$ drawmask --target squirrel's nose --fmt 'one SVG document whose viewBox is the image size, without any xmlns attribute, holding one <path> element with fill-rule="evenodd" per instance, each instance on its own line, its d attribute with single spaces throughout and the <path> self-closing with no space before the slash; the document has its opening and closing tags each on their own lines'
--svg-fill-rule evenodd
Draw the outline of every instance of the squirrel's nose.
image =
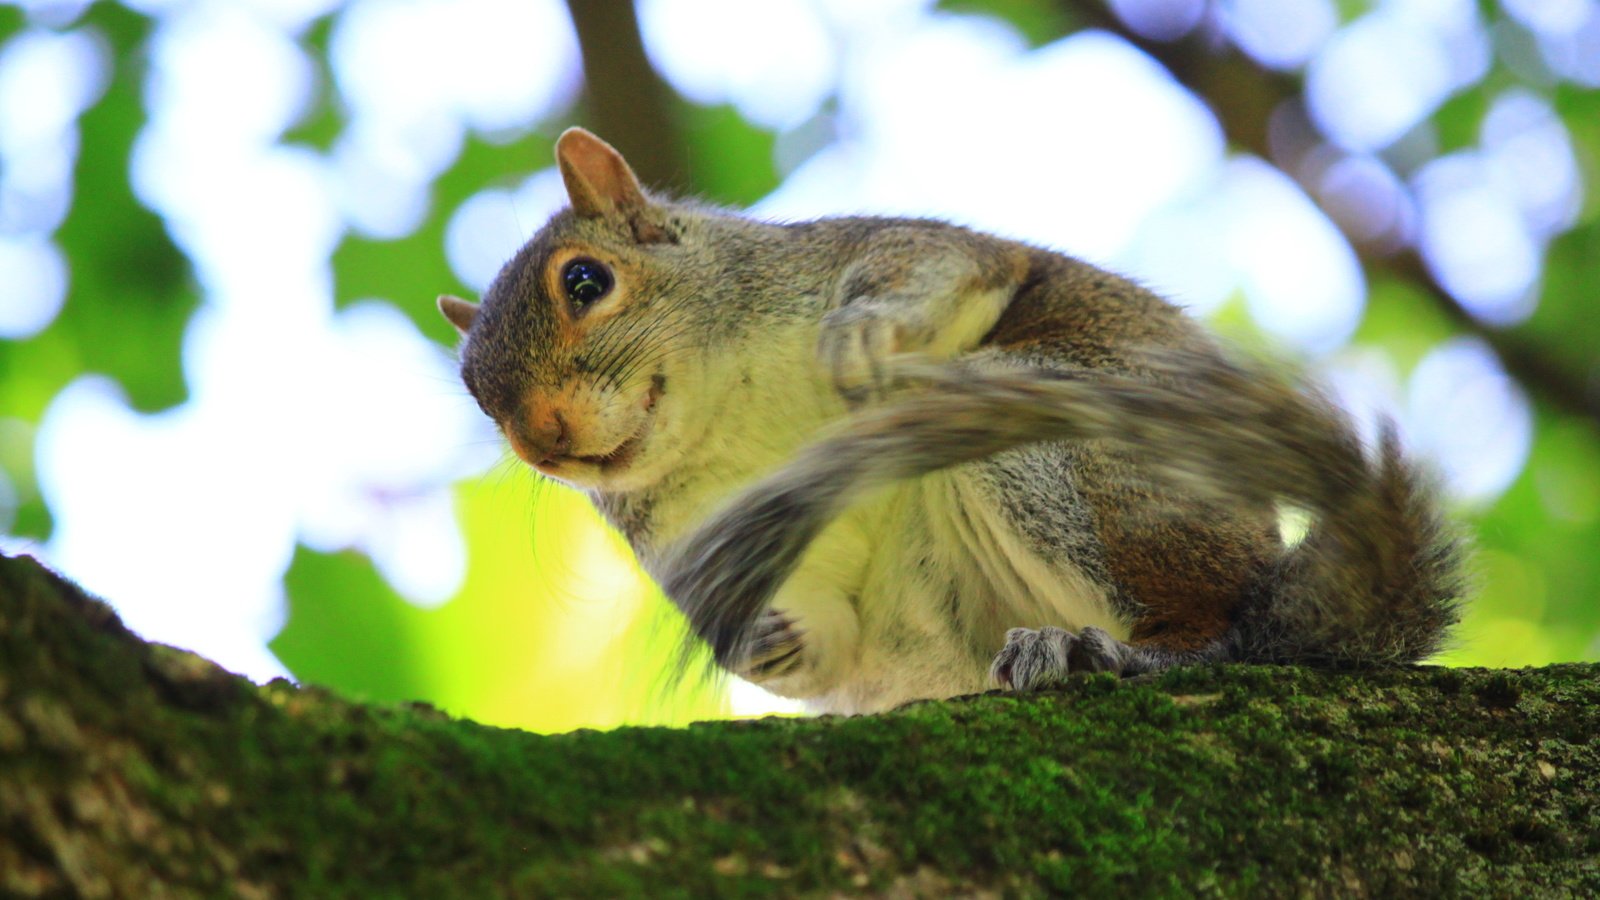
<svg viewBox="0 0 1600 900">
<path fill-rule="evenodd" d="M 530 415 L 512 424 L 506 431 L 514 452 L 530 464 L 536 466 L 552 464 L 568 456 L 571 445 L 569 430 L 560 411 L 556 410 L 547 413 Z"/>
</svg>

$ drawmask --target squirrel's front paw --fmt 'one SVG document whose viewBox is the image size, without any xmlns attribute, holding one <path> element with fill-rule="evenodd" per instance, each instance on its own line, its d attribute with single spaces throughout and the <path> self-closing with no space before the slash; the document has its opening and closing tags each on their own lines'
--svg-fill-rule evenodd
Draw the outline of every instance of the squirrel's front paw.
<svg viewBox="0 0 1600 900">
<path fill-rule="evenodd" d="M 835 389 L 851 407 L 884 396 L 891 387 L 888 362 L 892 356 L 909 349 L 906 325 L 866 302 L 859 302 L 830 311 L 823 319 L 818 348 L 819 359 L 830 375 Z"/>
<path fill-rule="evenodd" d="M 991 664 L 990 679 L 999 687 L 1019 691 L 1036 690 L 1062 681 L 1070 673 L 1107 671 L 1121 674 L 1132 651 L 1128 646 L 1100 628 L 1089 626 L 1076 634 L 1057 627 L 1045 627 L 1040 629 L 1014 628 L 1007 632 L 1006 643 Z"/>
<path fill-rule="evenodd" d="M 742 663 L 730 669 L 736 676 L 757 684 L 789 674 L 800 664 L 805 646 L 803 629 L 799 628 L 795 621 L 781 611 L 768 609 L 751 626 L 747 654 Z"/>
</svg>

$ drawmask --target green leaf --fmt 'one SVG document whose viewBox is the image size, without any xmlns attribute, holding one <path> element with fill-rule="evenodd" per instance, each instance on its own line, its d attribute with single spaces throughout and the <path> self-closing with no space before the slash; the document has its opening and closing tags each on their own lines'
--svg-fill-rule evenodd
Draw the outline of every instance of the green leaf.
<svg viewBox="0 0 1600 900">
<path fill-rule="evenodd" d="M 1380 346 L 1385 349 L 1404 371 L 1408 371 L 1438 344 L 1457 333 L 1457 327 L 1439 308 L 1437 303 L 1421 288 L 1411 282 L 1388 277 L 1377 277 L 1370 281 L 1366 312 L 1354 338 L 1357 343 Z"/>
<path fill-rule="evenodd" d="M 428 685 L 418 664 L 415 621 L 419 611 L 388 586 L 365 556 L 351 552 L 323 554 L 302 547 L 297 550 L 284 582 L 290 610 L 284 628 L 269 643 L 269 647 L 299 680 L 335 687 L 353 697 L 372 701 L 395 702 L 424 699 Z"/>
<path fill-rule="evenodd" d="M 773 161 L 774 136 L 743 119 L 732 106 L 700 106 L 686 103 L 680 105 L 679 112 L 683 133 L 692 145 L 686 156 L 690 176 L 697 193 L 716 203 L 740 206 L 750 205 L 774 190 L 780 182 Z"/>
<path fill-rule="evenodd" d="M 989 16 L 1003 20 L 1018 30 L 1026 39 L 1030 46 L 1039 46 L 1057 39 L 1080 26 L 1071 11 L 1071 5 L 1049 0 L 940 0 L 937 9 L 957 14 L 976 14 Z"/>
<path fill-rule="evenodd" d="M 1480 127 L 1491 100 L 1490 93 L 1483 83 L 1454 95 L 1444 102 L 1432 117 L 1441 153 L 1448 153 L 1477 146 Z"/>
<path fill-rule="evenodd" d="M 1596 263 L 1600 258 L 1600 215 L 1555 239 L 1547 253 L 1543 286 L 1538 306 L 1530 318 L 1513 331 L 1529 341 L 1538 351 L 1582 379 L 1594 378 L 1600 355 L 1600 317 L 1595 314 L 1596 291 L 1600 276 Z"/>
<path fill-rule="evenodd" d="M 180 367 L 180 345 L 184 327 L 199 301 L 187 261 L 168 236 L 161 219 L 138 203 L 129 184 L 128 169 L 133 140 L 144 121 L 140 78 L 142 44 L 151 27 L 148 20 L 114 3 L 92 6 L 86 20 L 106 36 L 114 51 L 116 71 L 105 97 L 80 119 L 82 137 L 73 208 L 57 237 L 71 264 L 71 285 L 64 312 L 39 340 L 0 349 L 16 369 L 49 371 L 49 380 L 64 383 L 74 369 L 109 374 L 121 383 L 135 409 L 152 412 L 181 402 L 188 395 Z"/>
<path fill-rule="evenodd" d="M 308 145 L 322 151 L 330 149 L 343 129 L 346 116 L 337 96 L 337 88 L 332 72 L 329 51 L 329 43 L 336 16 L 329 15 L 316 20 L 310 25 L 301 41 L 314 71 L 312 89 L 313 95 L 301 120 L 293 125 L 283 136 L 283 143 Z"/>
<path fill-rule="evenodd" d="M 1476 586 L 1454 649 L 1440 660 L 1453 665 L 1517 666 L 1584 659 L 1600 659 L 1600 644 L 1594 639 L 1600 627 L 1600 610 L 1594 602 L 1595 585 L 1600 584 L 1600 558 L 1592 550 L 1600 544 L 1600 449 L 1600 438 L 1591 425 L 1538 411 L 1530 465 L 1492 506 L 1473 517 Z"/>
</svg>

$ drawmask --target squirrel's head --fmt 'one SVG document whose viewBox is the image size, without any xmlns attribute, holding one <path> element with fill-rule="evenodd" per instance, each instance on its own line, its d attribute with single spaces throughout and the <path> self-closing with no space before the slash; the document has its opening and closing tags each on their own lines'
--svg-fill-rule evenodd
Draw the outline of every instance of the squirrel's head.
<svg viewBox="0 0 1600 900">
<path fill-rule="evenodd" d="M 671 207 L 651 201 L 618 151 L 588 132 L 574 127 L 560 135 L 555 153 L 570 202 L 504 266 L 478 305 L 449 295 L 438 298 L 440 310 L 464 338 L 461 354 L 462 379 L 485 413 L 495 420 L 518 456 L 545 474 L 582 487 L 613 491 L 652 484 L 681 455 L 682 428 L 665 428 L 662 420 L 674 415 L 670 398 L 686 360 L 684 322 L 668 298 L 681 280 L 680 240 L 691 225 Z"/>
</svg>

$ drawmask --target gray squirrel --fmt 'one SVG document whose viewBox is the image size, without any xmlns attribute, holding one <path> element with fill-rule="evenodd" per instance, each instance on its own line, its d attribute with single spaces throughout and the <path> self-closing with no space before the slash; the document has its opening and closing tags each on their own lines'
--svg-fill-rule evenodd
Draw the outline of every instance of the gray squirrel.
<svg viewBox="0 0 1600 900">
<path fill-rule="evenodd" d="M 623 158 L 601 139 L 577 127 L 560 135 L 555 153 L 570 201 L 501 270 L 479 304 L 444 295 L 438 306 L 463 337 L 460 372 L 468 389 L 520 457 L 542 473 L 585 491 L 727 670 L 820 711 L 856 713 L 989 689 L 1037 690 L 1079 671 L 1137 674 L 1183 664 L 1228 660 L 1356 667 L 1415 661 L 1439 649 L 1460 612 L 1464 547 L 1443 521 L 1431 482 L 1401 455 L 1393 428 L 1383 425 L 1371 459 L 1337 408 L 1274 371 L 1230 360 L 1200 326 L 1166 301 L 1127 280 L 1065 255 L 933 220 L 849 216 L 780 225 L 645 192 Z M 1289 546 L 1278 527 L 1283 506 L 1310 514 L 1309 533 Z"/>
</svg>

